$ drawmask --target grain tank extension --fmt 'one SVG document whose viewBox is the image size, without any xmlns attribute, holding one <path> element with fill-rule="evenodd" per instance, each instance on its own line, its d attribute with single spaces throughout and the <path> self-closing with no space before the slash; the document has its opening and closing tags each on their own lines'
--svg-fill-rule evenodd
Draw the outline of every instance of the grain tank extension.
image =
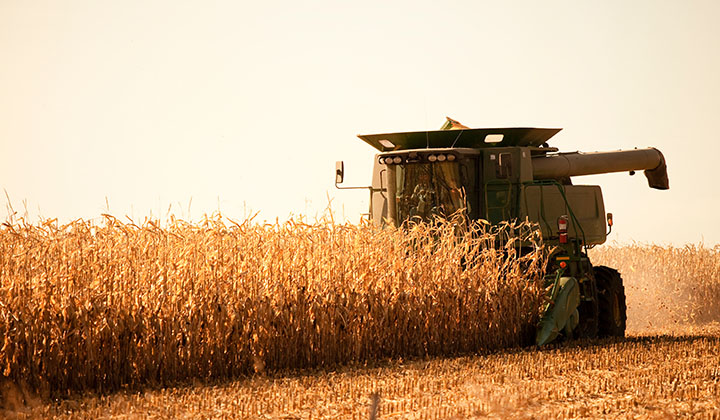
<svg viewBox="0 0 720 420">
<path fill-rule="evenodd" d="M 345 166 L 339 161 L 336 168 L 336 186 L 341 189 L 362 188 L 370 192 L 370 218 L 378 225 L 399 225 L 409 220 L 428 220 L 435 216 L 447 216 L 461 210 L 471 219 L 483 219 L 492 223 L 527 219 L 540 225 L 545 241 L 556 248 L 548 268 L 546 280 L 552 291 L 551 300 L 539 325 L 536 340 L 540 346 L 561 337 L 624 336 L 626 321 L 625 295 L 620 273 L 612 268 L 592 265 L 587 257 L 587 248 L 604 243 L 612 225 L 612 214 L 605 211 L 601 189 L 595 185 L 575 185 L 572 179 L 577 176 L 643 170 L 650 188 L 665 190 L 669 188 L 665 159 L 659 150 L 652 148 L 586 153 L 579 152 L 561 153 L 546 142 L 561 129 L 531 128 L 492 128 L 470 129 L 449 118 L 441 130 L 365 135 L 358 136 L 380 152 L 375 157 L 371 187 L 342 187 Z"/>
</svg>

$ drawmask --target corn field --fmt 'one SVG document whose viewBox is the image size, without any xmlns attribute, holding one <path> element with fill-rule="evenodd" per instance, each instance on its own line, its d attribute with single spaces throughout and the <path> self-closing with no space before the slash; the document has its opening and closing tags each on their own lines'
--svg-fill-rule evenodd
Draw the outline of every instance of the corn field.
<svg viewBox="0 0 720 420">
<path fill-rule="evenodd" d="M 528 225 L 506 225 L 493 231 L 478 223 L 461 234 L 449 223 L 420 224 L 404 230 L 380 230 L 368 225 L 339 224 L 327 219 L 309 223 L 299 220 L 273 224 L 237 223 L 217 215 L 197 224 L 172 219 L 164 226 L 149 220 L 140 226 L 108 216 L 99 224 L 79 220 L 63 226 L 52 220 L 37 224 L 6 222 L 0 229 L 0 377 L 54 396 L 76 390 L 109 391 L 146 385 L 165 385 L 190 379 L 228 378 L 257 372 L 331 366 L 389 358 L 460 354 L 523 344 L 532 340 L 544 297 L 542 274 L 546 261 L 537 231 Z M 533 245 L 521 256 L 513 246 L 517 239 Z"/>
</svg>

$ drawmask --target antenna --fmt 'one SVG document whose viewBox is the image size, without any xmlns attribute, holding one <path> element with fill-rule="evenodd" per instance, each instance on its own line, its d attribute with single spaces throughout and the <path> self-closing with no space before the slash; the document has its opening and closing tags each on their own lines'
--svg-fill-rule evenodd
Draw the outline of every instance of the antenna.
<svg viewBox="0 0 720 420">
<path fill-rule="evenodd" d="M 425 96 L 423 101 L 425 117 L 425 122 L 426 144 L 426 148 L 430 149 L 429 148 L 429 134 L 428 130 L 429 130 L 428 126 L 427 113 L 427 97 Z"/>
<path fill-rule="evenodd" d="M 465 130 L 460 130 L 460 132 L 453 143 L 452 142 L 451 148 L 453 148 L 464 131 Z"/>
</svg>

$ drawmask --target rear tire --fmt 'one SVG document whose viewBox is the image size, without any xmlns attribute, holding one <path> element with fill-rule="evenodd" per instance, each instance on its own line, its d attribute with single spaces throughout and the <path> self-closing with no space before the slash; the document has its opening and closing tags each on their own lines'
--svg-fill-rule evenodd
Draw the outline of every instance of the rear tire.
<svg viewBox="0 0 720 420">
<path fill-rule="evenodd" d="M 619 272 L 617 270 L 604 266 L 597 266 L 593 268 L 596 281 L 599 311 L 598 334 L 599 337 L 625 337 L 627 315 L 626 314 L 626 301 L 623 282 Z"/>
</svg>

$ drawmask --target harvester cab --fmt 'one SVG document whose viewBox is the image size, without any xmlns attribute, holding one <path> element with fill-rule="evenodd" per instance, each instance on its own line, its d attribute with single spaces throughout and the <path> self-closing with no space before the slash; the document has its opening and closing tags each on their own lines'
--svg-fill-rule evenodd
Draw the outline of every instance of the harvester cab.
<svg viewBox="0 0 720 420">
<path fill-rule="evenodd" d="M 493 224 L 513 220 L 528 220 L 539 225 L 545 242 L 556 247 L 547 274 L 547 281 L 552 283 L 551 299 L 538 329 L 537 344 L 545 344 L 560 336 L 623 336 L 626 322 L 624 289 L 618 272 L 605 266 L 592 267 L 586 253 L 588 247 L 604 243 L 612 220 L 612 215 L 605 212 L 601 188 L 595 185 L 573 185 L 574 176 L 643 170 L 651 188 L 664 190 L 669 188 L 665 159 L 660 151 L 654 148 L 588 153 L 576 152 L 562 153 L 556 148 L 548 146 L 548 141 L 561 129 L 543 128 L 490 128 L 470 129 L 449 118 L 441 130 L 365 135 L 357 136 L 380 152 L 375 156 L 371 187 L 341 187 L 345 169 L 341 161 L 336 168 L 336 187 L 341 188 L 364 188 L 370 191 L 370 216 L 374 224 L 398 226 L 413 220 L 429 220 L 436 216 L 449 216 L 462 211 L 470 220 L 483 219 Z"/>
</svg>

